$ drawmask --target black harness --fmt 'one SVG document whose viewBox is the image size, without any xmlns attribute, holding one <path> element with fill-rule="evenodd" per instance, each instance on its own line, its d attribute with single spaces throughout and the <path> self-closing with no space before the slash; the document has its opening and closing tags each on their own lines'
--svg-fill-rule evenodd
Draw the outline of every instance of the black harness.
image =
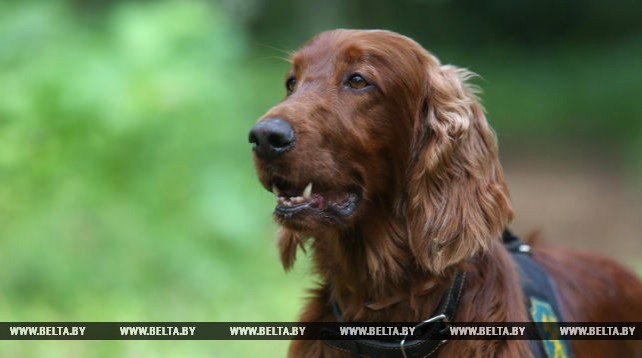
<svg viewBox="0 0 642 358">
<path fill-rule="evenodd" d="M 523 242 L 509 231 L 505 230 L 503 234 L 503 241 L 517 267 L 520 277 L 520 283 L 524 294 L 525 304 L 532 322 L 537 326 L 539 340 L 530 340 L 530 346 L 534 357 L 573 357 L 567 341 L 558 340 L 545 330 L 540 322 L 563 322 L 563 318 L 560 303 L 555 286 L 548 273 L 532 257 L 531 247 Z"/>
<path fill-rule="evenodd" d="M 341 334 L 335 330 L 329 328 L 323 330 L 322 335 L 324 342 L 333 348 L 349 353 L 356 357 L 389 358 L 431 357 L 436 355 L 441 347 L 448 340 L 435 338 L 445 333 L 457 310 L 465 281 L 465 272 L 459 271 L 442 299 L 434 316 L 416 325 L 420 333 L 412 340 L 391 341 L 371 340 L 349 340 L 341 339 Z M 525 303 L 533 322 L 542 322 L 542 317 L 537 315 L 545 314 L 561 322 L 562 317 L 558 298 L 553 284 L 545 270 L 532 258 L 530 247 L 506 230 L 503 235 L 503 240 L 515 263 L 520 275 L 521 286 L 525 296 Z M 530 346 L 534 357 L 571 357 L 567 342 L 551 340 L 539 325 L 538 327 L 539 335 L 541 339 L 530 341 Z M 341 311 L 333 300 L 331 304 L 336 319 L 340 322 L 344 322 Z M 423 326 L 430 327 L 422 331 Z"/>
</svg>

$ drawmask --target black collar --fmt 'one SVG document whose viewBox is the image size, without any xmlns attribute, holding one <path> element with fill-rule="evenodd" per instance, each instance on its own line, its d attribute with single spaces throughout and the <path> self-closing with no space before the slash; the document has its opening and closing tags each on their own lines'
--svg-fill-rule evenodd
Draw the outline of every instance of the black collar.
<svg viewBox="0 0 642 358">
<path fill-rule="evenodd" d="M 433 316 L 419 323 L 415 327 L 422 333 L 411 340 L 405 338 L 399 341 L 361 340 L 349 340 L 341 339 L 340 333 L 329 329 L 324 334 L 324 342 L 332 347 L 353 355 L 357 357 L 368 357 L 377 358 L 400 357 L 404 358 L 417 357 L 431 357 L 447 340 L 434 338 L 448 327 L 448 323 L 453 319 L 458 307 L 465 280 L 465 272 L 459 271 L 455 276 L 452 284 L 446 292 Z M 340 322 L 345 322 L 335 301 L 331 301 L 331 305 L 336 319 Z"/>
</svg>

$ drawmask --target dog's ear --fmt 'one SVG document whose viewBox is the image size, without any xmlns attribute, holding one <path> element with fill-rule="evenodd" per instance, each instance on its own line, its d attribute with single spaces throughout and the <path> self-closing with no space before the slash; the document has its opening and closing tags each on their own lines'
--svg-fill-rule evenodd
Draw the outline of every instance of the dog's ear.
<svg viewBox="0 0 642 358">
<path fill-rule="evenodd" d="M 496 138 L 486 120 L 483 109 L 475 95 L 475 88 L 465 82 L 474 75 L 469 71 L 451 66 L 442 66 L 434 56 L 427 55 L 427 78 L 424 99 L 414 124 L 412 151 L 406 194 L 406 206 L 408 221 L 408 233 L 411 249 L 419 264 L 425 269 L 437 274 L 443 273 L 446 268 L 488 248 L 492 240 L 498 240 L 505 226 L 513 218 L 502 170 L 497 155 Z"/>
</svg>

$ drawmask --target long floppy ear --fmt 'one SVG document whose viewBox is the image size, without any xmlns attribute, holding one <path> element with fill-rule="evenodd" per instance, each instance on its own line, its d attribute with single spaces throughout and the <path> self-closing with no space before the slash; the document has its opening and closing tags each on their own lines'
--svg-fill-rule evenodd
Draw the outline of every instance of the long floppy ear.
<svg viewBox="0 0 642 358">
<path fill-rule="evenodd" d="M 465 82 L 474 74 L 466 70 L 447 65 L 443 67 L 435 57 L 428 55 L 427 83 L 424 104 L 419 110 L 415 123 L 409 177 L 407 185 L 407 210 L 410 247 L 418 263 L 425 269 L 439 275 L 447 268 L 488 248 L 493 240 L 498 240 L 505 226 L 513 217 L 502 169 L 497 156 L 496 138 L 485 117 L 483 109 L 475 95 L 475 89 Z"/>
</svg>

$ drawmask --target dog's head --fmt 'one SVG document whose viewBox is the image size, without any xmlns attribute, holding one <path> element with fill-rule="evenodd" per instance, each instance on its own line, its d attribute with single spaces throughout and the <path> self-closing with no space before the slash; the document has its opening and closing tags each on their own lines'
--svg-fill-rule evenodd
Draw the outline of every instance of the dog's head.
<svg viewBox="0 0 642 358">
<path fill-rule="evenodd" d="M 374 220 L 393 220 L 405 228 L 409 250 L 426 269 L 437 271 L 485 247 L 488 240 L 498 237 L 511 214 L 502 172 L 497 160 L 495 140 L 476 98 L 465 81 L 471 73 L 451 66 L 444 66 L 413 40 L 388 31 L 335 30 L 319 34 L 292 56 L 292 67 L 285 78 L 286 97 L 263 116 L 251 130 L 249 137 L 254 153 L 254 161 L 260 182 L 276 196 L 275 218 L 282 228 L 281 245 L 284 266 L 290 267 L 300 238 L 322 236 L 326 232 L 349 232 Z"/>
</svg>

